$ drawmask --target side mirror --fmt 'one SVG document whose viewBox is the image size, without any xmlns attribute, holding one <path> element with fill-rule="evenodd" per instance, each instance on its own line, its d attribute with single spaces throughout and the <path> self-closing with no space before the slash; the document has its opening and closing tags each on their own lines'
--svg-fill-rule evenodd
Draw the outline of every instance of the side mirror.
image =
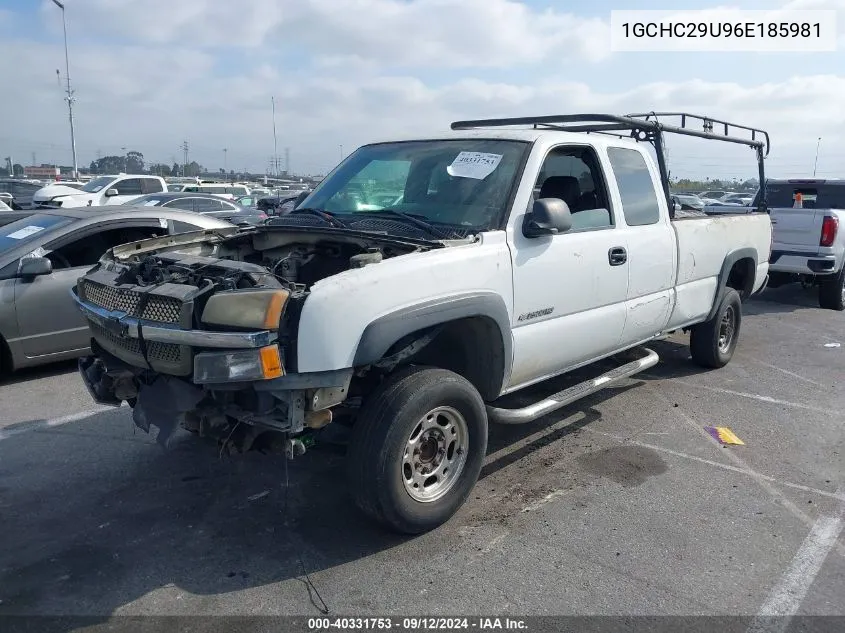
<svg viewBox="0 0 845 633">
<path fill-rule="evenodd" d="M 535 201 L 531 211 L 525 217 L 523 224 L 523 232 L 526 237 L 536 237 L 564 233 L 570 230 L 572 226 L 572 219 L 570 209 L 565 201 L 555 198 L 543 198 Z"/>
<path fill-rule="evenodd" d="M 52 274 L 53 269 L 51 260 L 45 257 L 31 257 L 22 259 L 18 271 L 19 276 L 24 277 L 34 277 Z"/>
<path fill-rule="evenodd" d="M 113 197 L 119 195 L 118 190 L 115 188 L 111 188 L 107 190 L 106 189 L 105 196 L 108 197 Z"/>
</svg>

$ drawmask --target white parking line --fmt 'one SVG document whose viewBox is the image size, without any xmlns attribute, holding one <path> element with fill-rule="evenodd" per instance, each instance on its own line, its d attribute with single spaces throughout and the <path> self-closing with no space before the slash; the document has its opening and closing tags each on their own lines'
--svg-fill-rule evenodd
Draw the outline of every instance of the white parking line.
<svg viewBox="0 0 845 633">
<path fill-rule="evenodd" d="M 604 436 L 625 443 L 660 452 L 733 472 L 750 476 L 758 480 L 764 480 L 778 485 L 845 502 L 845 493 L 839 491 L 832 492 L 777 479 L 777 478 L 759 473 L 750 469 L 723 463 L 682 452 L 612 434 L 585 427 L 584 431 Z"/>
<path fill-rule="evenodd" d="M 827 557 L 836 544 L 843 527 L 843 518 L 845 518 L 845 505 L 842 505 L 838 516 L 821 516 L 813 525 L 787 570 L 770 592 L 768 597 L 759 610 L 758 615 L 749 627 L 748 632 L 781 632 L 787 630 L 791 617 L 796 614 Z M 845 494 L 845 486 L 839 490 Z"/>
<path fill-rule="evenodd" d="M 14 425 L 10 428 L 0 429 L 0 441 L 25 433 L 61 426 L 70 423 L 82 420 L 101 412 L 114 409 L 111 407 L 103 407 L 99 408 L 59 417 L 27 423 L 20 425 Z"/>
<path fill-rule="evenodd" d="M 769 368 L 773 369 L 807 383 L 815 385 L 822 388 L 827 388 L 823 384 L 800 375 L 791 371 L 763 361 L 759 359 L 747 355 L 745 356 L 751 359 L 751 360 Z"/>
<path fill-rule="evenodd" d="M 678 379 L 670 378 L 665 380 L 691 388 L 732 395 L 772 404 L 776 404 L 825 414 L 829 415 L 838 416 L 839 412 L 833 410 L 795 402 L 777 399 L 767 396 L 756 394 L 743 392 L 691 383 Z M 658 376 L 650 376 L 654 378 L 663 379 Z"/>
</svg>

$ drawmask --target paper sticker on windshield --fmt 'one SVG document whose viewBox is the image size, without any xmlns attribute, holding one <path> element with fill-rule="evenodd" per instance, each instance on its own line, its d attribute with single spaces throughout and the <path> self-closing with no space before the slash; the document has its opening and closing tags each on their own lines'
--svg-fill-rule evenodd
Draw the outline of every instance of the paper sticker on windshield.
<svg viewBox="0 0 845 633">
<path fill-rule="evenodd" d="M 26 238 L 39 232 L 45 229 L 42 227 L 34 225 L 30 225 L 25 227 L 7 235 L 8 238 L 14 239 L 18 240 Z"/>
<path fill-rule="evenodd" d="M 160 201 L 156 199 L 157 200 L 150 200 L 146 202 L 145 202 L 143 206 L 154 206 Z"/>
<path fill-rule="evenodd" d="M 447 168 L 447 172 L 450 176 L 477 179 L 481 180 L 490 175 L 497 167 L 502 159 L 503 155 L 499 154 L 476 152 L 470 152 L 462 151 Z"/>
<path fill-rule="evenodd" d="M 165 228 L 165 230 L 168 226 L 168 220 L 164 218 L 160 218 L 159 220 L 159 224 L 161 228 Z"/>
</svg>

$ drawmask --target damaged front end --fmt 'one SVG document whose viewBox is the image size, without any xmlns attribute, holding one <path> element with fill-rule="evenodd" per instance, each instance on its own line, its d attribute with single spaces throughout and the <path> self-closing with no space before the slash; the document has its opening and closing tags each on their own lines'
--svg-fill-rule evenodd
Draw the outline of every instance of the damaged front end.
<svg viewBox="0 0 845 633">
<path fill-rule="evenodd" d="M 279 231 L 263 228 L 179 238 L 159 238 L 122 246 L 104 255 L 99 264 L 80 279 L 72 293 L 92 332 L 92 355 L 79 361 L 79 371 L 94 401 L 118 407 L 125 401 L 132 407 L 134 424 L 148 433 L 155 425 L 158 442 L 166 446 L 179 427 L 217 441 L 226 452 L 285 449 L 289 456 L 302 451 L 309 432 L 333 421 L 333 408 L 347 400 L 354 369 L 302 374 L 296 372 L 298 319 L 311 285 L 328 276 L 423 248 L 418 244 L 371 236 Z"/>
</svg>

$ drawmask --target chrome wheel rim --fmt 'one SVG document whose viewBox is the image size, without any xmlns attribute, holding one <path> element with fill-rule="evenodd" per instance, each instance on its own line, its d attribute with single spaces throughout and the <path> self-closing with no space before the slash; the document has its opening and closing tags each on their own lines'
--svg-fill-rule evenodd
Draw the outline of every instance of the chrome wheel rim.
<svg viewBox="0 0 845 633">
<path fill-rule="evenodd" d="M 734 338 L 736 326 L 736 314 L 733 306 L 728 306 L 720 322 L 719 331 L 718 347 L 720 352 L 725 353 L 729 350 Z"/>
<path fill-rule="evenodd" d="M 436 407 L 424 415 L 412 431 L 405 444 L 400 471 L 400 475 L 407 492 L 413 500 L 424 503 L 436 501 L 449 492 L 457 483 L 466 463 L 469 436 L 466 420 L 458 411 L 451 407 Z"/>
</svg>

